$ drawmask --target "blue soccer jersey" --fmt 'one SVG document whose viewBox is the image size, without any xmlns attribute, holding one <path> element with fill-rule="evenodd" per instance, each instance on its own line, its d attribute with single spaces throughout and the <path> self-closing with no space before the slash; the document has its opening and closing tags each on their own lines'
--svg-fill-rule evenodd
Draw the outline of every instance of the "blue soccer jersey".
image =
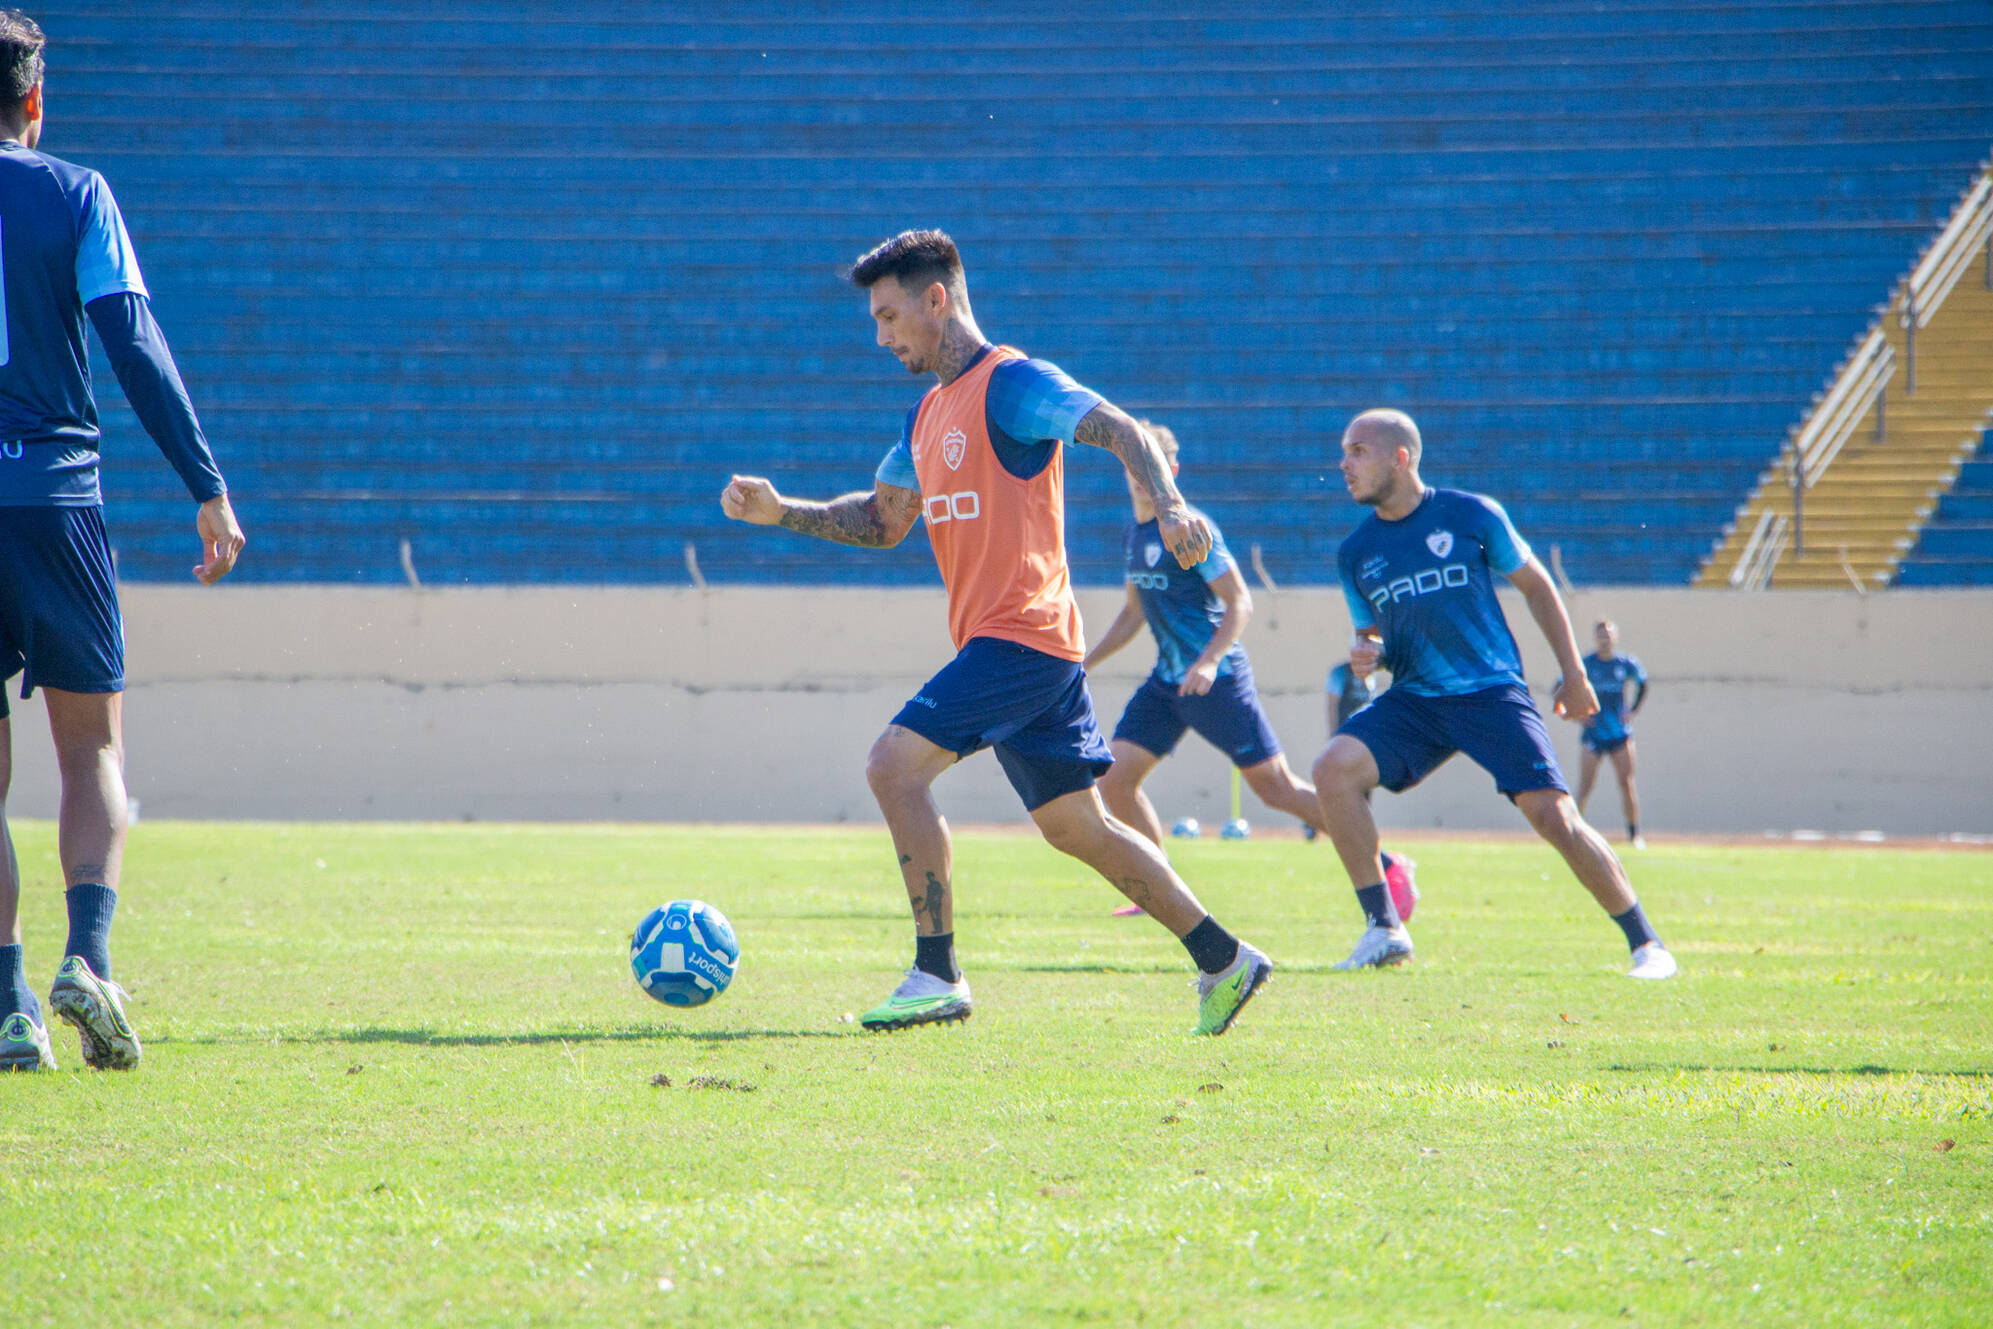
<svg viewBox="0 0 1993 1329">
<path fill-rule="evenodd" d="M 1158 648 L 1157 679 L 1172 685 L 1180 684 L 1188 671 L 1209 644 L 1224 614 L 1224 604 L 1209 585 L 1236 566 L 1216 525 L 1212 524 L 1213 548 L 1203 561 L 1185 570 L 1163 544 L 1156 519 L 1130 524 L 1124 533 L 1125 580 L 1135 590 Z M 1222 677 L 1239 671 L 1246 659 L 1242 645 L 1235 642 L 1218 664 L 1217 674 Z"/>
<path fill-rule="evenodd" d="M 991 374 L 985 401 L 985 424 L 994 451 L 1009 474 L 1028 480 L 1044 470 L 1062 441 L 1070 440 L 1076 426 L 1104 399 L 1076 382 L 1049 361 L 1016 358 L 1000 365 Z M 877 467 L 876 480 L 902 489 L 920 490 L 912 450 L 912 432 L 921 405 L 917 403 L 906 415 L 901 438 Z M 965 374 L 996 348 L 986 344 L 964 369 Z"/>
<path fill-rule="evenodd" d="M 99 421 L 92 396 L 83 307 L 100 297 L 125 292 L 144 297 L 146 290 L 127 232 L 108 185 L 98 173 L 7 141 L 0 143 L 0 298 L 5 308 L 4 331 L 0 331 L 0 505 L 95 506 L 101 502 L 98 480 Z"/>
<path fill-rule="evenodd" d="M 1384 521 L 1373 512 L 1343 542 L 1337 555 L 1340 576 L 1354 627 L 1379 629 L 1383 640 L 1382 668 L 1391 672 L 1394 687 L 1423 696 L 1456 696 L 1523 681 L 1520 654 L 1495 593 L 1494 576 L 1509 576 L 1528 562 L 1532 554 L 1497 502 L 1462 490 L 1429 489 L 1417 507 L 1401 521 Z"/>
<path fill-rule="evenodd" d="M 1647 676 L 1637 657 L 1619 653 L 1609 660 L 1603 660 L 1595 653 L 1584 657 L 1583 664 L 1586 676 L 1598 698 L 1600 709 L 1585 725 L 1584 737 L 1595 742 L 1613 742 L 1631 736 L 1630 717 L 1647 684 Z"/>
</svg>

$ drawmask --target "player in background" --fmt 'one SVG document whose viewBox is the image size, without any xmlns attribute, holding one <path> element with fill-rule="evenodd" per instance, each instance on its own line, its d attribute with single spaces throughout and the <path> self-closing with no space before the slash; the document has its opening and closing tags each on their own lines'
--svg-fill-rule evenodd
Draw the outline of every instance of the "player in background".
<svg viewBox="0 0 1993 1329">
<path fill-rule="evenodd" d="M 973 998 L 953 954 L 952 843 L 930 787 L 956 761 L 990 746 L 1047 842 L 1091 866 L 1179 938 L 1199 970 L 1197 1034 L 1221 1035 L 1273 969 L 1264 954 L 1233 937 L 1204 910 L 1155 845 L 1106 814 L 1094 782 L 1112 764 L 1084 682 L 1082 627 L 1070 584 L 1063 534 L 1063 444 L 1072 441 L 1111 450 L 1157 509 L 1159 538 L 1179 567 L 1194 567 L 1212 550 L 1212 531 L 1178 494 L 1160 450 L 1129 416 L 1050 365 L 988 342 L 974 320 L 959 251 L 944 232 L 904 231 L 858 259 L 849 279 L 868 294 L 878 342 L 914 374 L 933 374 L 938 381 L 908 413 L 901 438 L 876 471 L 873 488 L 823 503 L 787 499 L 761 477 L 735 475 L 721 494 L 726 516 L 860 547 L 892 547 L 923 519 L 947 590 L 951 636 L 959 653 L 906 704 L 871 749 L 866 775 L 891 833 L 915 919 L 915 960 L 902 985 L 861 1020 L 868 1029 L 887 1030 L 969 1017 Z"/>
<path fill-rule="evenodd" d="M 1636 756 L 1630 719 L 1644 703 L 1648 690 L 1648 676 L 1637 657 L 1617 652 L 1618 632 L 1612 620 L 1600 620 L 1594 627 L 1596 652 L 1583 658 L 1584 671 L 1599 701 L 1599 711 L 1583 724 L 1576 803 L 1582 814 L 1595 785 L 1601 755 L 1609 758 L 1616 774 L 1629 841 L 1636 851 L 1647 848 L 1640 830 L 1639 804 L 1635 783 Z"/>
<path fill-rule="evenodd" d="M 1540 713 L 1523 682 L 1519 652 L 1495 593 L 1494 575 L 1516 585 L 1564 671 L 1554 702 L 1557 712 L 1582 721 L 1599 707 L 1580 662 L 1567 613 L 1551 579 L 1495 501 L 1480 495 L 1427 487 L 1418 475 L 1423 443 L 1411 417 L 1391 409 L 1357 415 L 1343 435 L 1341 470 L 1351 498 L 1373 510 L 1339 547 L 1338 568 L 1355 630 L 1351 669 L 1366 677 L 1381 665 L 1392 673 L 1392 686 L 1344 725 L 1313 768 L 1325 818 L 1366 917 L 1366 931 L 1340 969 L 1402 964 L 1415 949 L 1385 889 L 1369 795 L 1378 786 L 1402 793 L 1461 750 L 1482 766 L 1621 928 L 1632 953 L 1630 977 L 1661 980 L 1675 974 L 1677 964 L 1648 922 L 1622 866 L 1603 837 L 1584 822 L 1567 790 Z"/>
<path fill-rule="evenodd" d="M 1131 474 L 1128 484 L 1135 517 L 1124 532 L 1126 600 L 1113 623 L 1087 653 L 1083 666 L 1088 672 L 1130 643 L 1146 623 L 1159 648 L 1155 667 L 1125 707 L 1112 739 L 1113 766 L 1098 782 L 1109 812 L 1161 847 L 1164 830 L 1142 783 L 1191 728 L 1226 755 L 1262 802 L 1319 829 L 1321 812 L 1315 789 L 1290 771 L 1256 693 L 1250 662 L 1239 641 L 1254 611 L 1251 594 L 1214 523 L 1211 554 L 1190 569 L 1166 557 L 1154 502 Z M 1179 475 L 1179 443 L 1170 429 L 1145 420 L 1136 422 L 1160 444 L 1172 477 Z"/>
<path fill-rule="evenodd" d="M 127 821 L 121 730 L 124 643 L 111 554 L 102 519 L 96 408 L 91 393 L 84 328 L 86 311 L 137 416 L 200 504 L 195 523 L 204 556 L 194 575 L 210 584 L 228 572 L 245 541 L 167 345 L 152 317 L 137 261 L 110 189 L 99 174 L 36 151 L 44 123 L 44 36 L 31 18 L 0 9 L 0 298 L 4 298 L 4 332 L 0 332 L 0 684 L 22 672 L 21 697 L 42 688 L 62 779 L 58 847 L 67 889 L 68 941 L 51 993 L 51 1007 L 79 1031 L 84 1059 L 94 1069 L 131 1069 L 142 1054 L 107 952 Z M 11 776 L 11 729 L 4 687 L 0 687 L 0 1069 L 54 1069 L 55 1062 L 39 1003 L 25 980 L 19 913 L 20 871 L 5 821 L 4 802 Z"/>
</svg>

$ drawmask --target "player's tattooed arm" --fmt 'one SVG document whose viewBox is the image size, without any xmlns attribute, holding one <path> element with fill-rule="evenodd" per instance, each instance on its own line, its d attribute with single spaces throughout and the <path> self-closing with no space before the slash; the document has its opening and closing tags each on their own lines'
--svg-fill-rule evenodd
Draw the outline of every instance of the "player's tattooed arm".
<svg viewBox="0 0 1993 1329">
<path fill-rule="evenodd" d="M 1202 561 L 1214 543 L 1208 521 L 1190 510 L 1174 483 L 1168 461 L 1159 445 L 1128 414 L 1104 400 L 1086 415 L 1075 428 L 1073 441 L 1113 452 L 1121 460 L 1132 481 L 1148 496 L 1155 508 L 1163 542 L 1186 569 Z"/>
<path fill-rule="evenodd" d="M 890 548 L 903 540 L 920 514 L 919 492 L 880 482 L 872 491 L 855 492 L 823 503 L 782 497 L 765 478 L 750 476 L 733 476 L 722 495 L 722 509 L 731 518 L 757 524 L 772 525 L 846 545 L 873 548 Z"/>
</svg>

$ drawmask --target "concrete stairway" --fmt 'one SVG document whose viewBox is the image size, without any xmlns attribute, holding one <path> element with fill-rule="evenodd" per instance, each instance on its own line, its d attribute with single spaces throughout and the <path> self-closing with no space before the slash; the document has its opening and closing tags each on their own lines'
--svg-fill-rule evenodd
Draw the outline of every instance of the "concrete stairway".
<svg viewBox="0 0 1993 1329">
<path fill-rule="evenodd" d="M 1906 292 L 1901 282 L 1882 311 L 1880 327 L 1896 354 L 1896 372 L 1881 397 L 1884 418 L 1883 438 L 1877 439 L 1874 408 L 1865 413 L 1837 457 L 1805 495 L 1795 538 L 1778 560 L 1771 581 L 1779 589 L 1889 586 L 1901 561 L 1974 448 L 1993 408 L 1993 276 L 1983 249 L 1930 322 L 1916 333 L 1915 393 L 1910 392 L 1909 349 L 1901 317 Z M 1701 570 L 1697 584 L 1723 588 L 1765 510 L 1793 517 L 1792 440 L 1788 440 Z"/>
</svg>

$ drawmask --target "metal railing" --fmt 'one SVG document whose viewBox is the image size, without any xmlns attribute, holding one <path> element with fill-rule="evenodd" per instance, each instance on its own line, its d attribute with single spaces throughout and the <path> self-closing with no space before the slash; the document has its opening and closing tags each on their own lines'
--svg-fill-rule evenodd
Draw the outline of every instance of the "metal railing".
<svg viewBox="0 0 1993 1329">
<path fill-rule="evenodd" d="M 1993 175 L 1983 173 L 1975 186 L 1968 192 L 1945 227 L 1906 282 L 1903 307 L 1898 319 L 1906 337 L 1906 392 L 1914 394 L 1916 387 L 1916 333 L 1930 322 L 1949 294 L 1981 251 L 1985 254 L 1985 281 L 1987 290 L 1993 290 Z"/>
<path fill-rule="evenodd" d="M 1763 510 L 1728 580 L 1733 589 L 1760 591 L 1768 586 L 1779 558 L 1783 555 L 1788 541 L 1790 522 L 1785 515 L 1767 508 Z"/>
</svg>

